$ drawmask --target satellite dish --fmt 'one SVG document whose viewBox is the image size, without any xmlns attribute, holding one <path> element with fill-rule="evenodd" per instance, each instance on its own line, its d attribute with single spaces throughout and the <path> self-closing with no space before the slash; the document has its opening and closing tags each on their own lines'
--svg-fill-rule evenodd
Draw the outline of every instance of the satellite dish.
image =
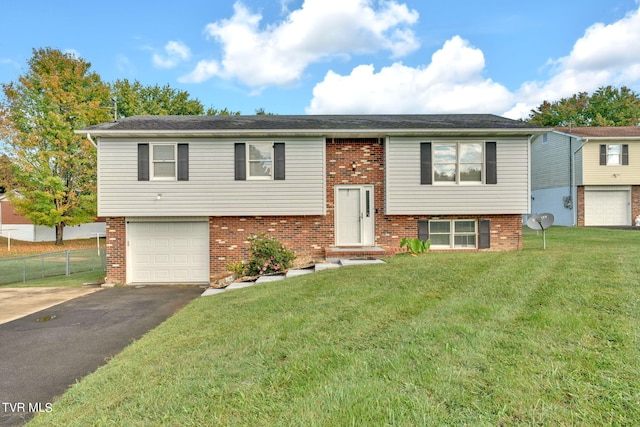
<svg viewBox="0 0 640 427">
<path fill-rule="evenodd" d="M 553 214 L 549 213 L 543 213 L 541 214 L 537 214 L 533 216 L 527 220 L 527 226 L 532 229 L 537 230 L 545 230 L 549 228 L 553 224 L 554 220 Z"/>
<path fill-rule="evenodd" d="M 541 230 L 543 231 L 543 249 L 546 249 L 546 235 L 545 231 L 553 224 L 554 220 L 553 214 L 549 213 L 543 213 L 541 214 L 537 214 L 533 216 L 527 220 L 527 226 L 530 228 L 538 231 Z"/>
</svg>

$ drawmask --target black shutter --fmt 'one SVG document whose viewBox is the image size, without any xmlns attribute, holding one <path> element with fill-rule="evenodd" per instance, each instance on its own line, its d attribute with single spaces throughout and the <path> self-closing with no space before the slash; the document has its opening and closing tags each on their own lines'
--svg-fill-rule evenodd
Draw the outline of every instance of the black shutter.
<svg viewBox="0 0 640 427">
<path fill-rule="evenodd" d="M 235 180 L 246 180 L 246 148 L 245 143 L 235 143 Z"/>
<path fill-rule="evenodd" d="M 285 143 L 274 143 L 274 180 L 285 180 Z"/>
<path fill-rule="evenodd" d="M 429 221 L 427 220 L 418 220 L 418 239 L 425 241 L 429 239 Z"/>
<path fill-rule="evenodd" d="M 420 145 L 420 173 L 421 185 L 432 185 L 432 161 L 431 142 L 421 142 Z"/>
<path fill-rule="evenodd" d="M 189 144 L 177 144 L 178 152 L 177 175 L 178 181 L 189 181 Z"/>
<path fill-rule="evenodd" d="M 496 142 L 485 142 L 485 164 L 486 173 L 485 184 L 497 184 L 497 147 Z"/>
<path fill-rule="evenodd" d="M 149 181 L 149 144 L 138 144 L 138 181 Z"/>
<path fill-rule="evenodd" d="M 607 149 L 605 144 L 601 144 L 600 147 L 599 157 L 600 161 L 599 165 L 606 165 L 607 163 Z"/>
<path fill-rule="evenodd" d="M 478 249 L 485 249 L 490 248 L 490 220 L 479 220 L 479 238 Z"/>
<path fill-rule="evenodd" d="M 622 144 L 622 165 L 629 165 L 629 149 L 628 144 L 624 144 L 623 146 Z"/>
</svg>

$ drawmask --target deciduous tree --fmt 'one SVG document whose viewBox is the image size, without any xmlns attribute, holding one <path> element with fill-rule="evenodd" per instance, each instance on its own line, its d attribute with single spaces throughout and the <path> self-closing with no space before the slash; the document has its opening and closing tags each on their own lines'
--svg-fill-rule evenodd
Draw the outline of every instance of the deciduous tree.
<svg viewBox="0 0 640 427">
<path fill-rule="evenodd" d="M 575 126 L 633 126 L 638 125 L 640 118 L 640 96 L 626 87 L 616 88 L 612 86 L 598 88 L 591 96 L 586 92 L 581 92 L 568 98 L 564 98 L 558 101 L 544 101 L 537 109 L 532 110 L 527 122 L 543 126 L 567 126 L 571 124 Z"/>
<path fill-rule="evenodd" d="M 64 227 L 90 222 L 96 216 L 96 150 L 85 137 L 74 134 L 74 130 L 110 120 L 109 109 L 109 87 L 103 83 L 98 75 L 90 70 L 90 64 L 72 54 L 64 53 L 56 48 L 33 49 L 33 55 L 28 62 L 28 70 L 14 82 L 2 85 L 4 96 L 2 111 L 6 120 L 0 121 L 0 138 L 5 141 L 12 161 L 17 193 L 12 198 L 17 211 L 38 225 L 56 227 L 56 244 L 62 244 Z"/>
</svg>

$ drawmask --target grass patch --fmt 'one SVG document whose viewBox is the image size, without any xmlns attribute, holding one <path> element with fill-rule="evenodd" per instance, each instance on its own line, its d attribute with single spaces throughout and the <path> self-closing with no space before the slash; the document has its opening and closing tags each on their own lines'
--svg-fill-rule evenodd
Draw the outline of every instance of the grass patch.
<svg viewBox="0 0 640 427">
<path fill-rule="evenodd" d="M 296 425 L 320 426 L 351 425 L 634 425 L 640 417 L 640 345 L 638 331 L 640 311 L 638 232 L 574 228 L 553 228 L 547 232 L 547 251 L 541 250 L 541 236 L 526 230 L 523 251 L 500 253 L 432 253 L 419 257 L 394 257 L 384 265 L 343 268 L 198 299 L 76 385 L 54 404 L 52 413 L 38 414 L 32 425 L 249 425 L 253 426 Z"/>
<path fill-rule="evenodd" d="M 100 269 L 95 271 L 91 271 L 79 273 L 76 273 L 70 276 L 59 276 L 39 279 L 29 280 L 25 282 L 20 282 L 4 285 L 0 285 L 0 288 L 37 287 L 79 287 L 86 283 L 95 283 L 104 278 L 106 273 Z"/>
</svg>

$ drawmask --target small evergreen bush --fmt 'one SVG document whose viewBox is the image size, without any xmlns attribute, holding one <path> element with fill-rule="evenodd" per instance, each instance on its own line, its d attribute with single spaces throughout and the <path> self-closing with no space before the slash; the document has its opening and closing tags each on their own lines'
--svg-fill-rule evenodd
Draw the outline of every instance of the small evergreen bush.
<svg viewBox="0 0 640 427">
<path fill-rule="evenodd" d="M 281 243 L 277 239 L 269 237 L 263 233 L 248 238 L 250 244 L 249 251 L 250 257 L 249 261 L 246 265 L 246 274 L 252 276 L 281 272 L 291 267 L 295 256 L 294 252 L 288 249 Z"/>
</svg>

